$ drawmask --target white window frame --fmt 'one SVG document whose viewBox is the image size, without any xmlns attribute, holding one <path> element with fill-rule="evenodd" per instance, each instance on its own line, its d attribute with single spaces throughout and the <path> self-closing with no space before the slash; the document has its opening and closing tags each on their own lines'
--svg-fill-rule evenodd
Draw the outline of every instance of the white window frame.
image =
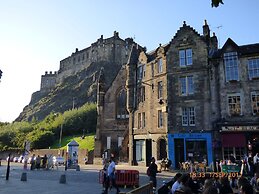
<svg viewBox="0 0 259 194">
<path fill-rule="evenodd" d="M 180 88 L 180 94 L 181 96 L 185 96 L 190 95 L 194 93 L 194 83 L 193 76 L 184 76 L 186 77 L 181 77 L 179 78 Z"/>
<path fill-rule="evenodd" d="M 228 114 L 231 116 L 235 116 L 242 115 L 242 98 L 240 93 L 235 93 L 233 94 L 229 94 L 228 93 L 227 98 Z M 237 106 L 237 107 L 233 108 L 237 110 L 232 112 L 234 113 L 231 112 L 231 107 L 233 107 L 233 106 Z M 239 103 L 240 101 L 239 106 L 240 112 L 237 112 L 238 108 L 238 103 L 234 101 L 238 101 L 239 98 Z M 232 100 L 232 102 L 229 102 L 229 100 Z"/>
<path fill-rule="evenodd" d="M 144 64 L 139 63 L 137 69 L 137 74 L 138 82 L 143 81 L 141 80 L 145 77 L 146 69 L 146 65 Z"/>
<path fill-rule="evenodd" d="M 162 110 L 158 110 L 158 128 L 162 128 L 163 126 L 163 114 Z"/>
<path fill-rule="evenodd" d="M 251 92 L 251 106 L 253 115 L 259 115 L 259 92 L 253 91 L 255 92 Z"/>
<path fill-rule="evenodd" d="M 144 161 L 146 152 L 145 151 L 145 140 L 137 140 L 136 143 L 136 161 Z"/>
<path fill-rule="evenodd" d="M 159 58 L 157 62 L 158 68 L 158 73 L 162 73 L 163 71 L 163 62 L 162 58 Z"/>
<path fill-rule="evenodd" d="M 189 66 L 193 64 L 192 49 L 190 48 L 186 49 L 183 49 L 179 50 L 179 61 L 180 67 L 184 67 Z"/>
<path fill-rule="evenodd" d="M 146 126 L 146 121 L 145 116 L 146 118 L 145 113 L 144 111 L 142 114 L 142 128 L 145 128 Z"/>
<path fill-rule="evenodd" d="M 225 78 L 226 82 L 233 81 L 239 81 L 239 62 L 237 52 L 226 52 L 225 54 L 224 52 L 224 57 L 225 73 Z"/>
<path fill-rule="evenodd" d="M 158 99 L 162 99 L 163 97 L 163 83 L 164 82 L 160 81 L 158 83 Z"/>
<path fill-rule="evenodd" d="M 107 138 L 107 149 L 110 149 L 111 147 L 111 137 L 109 135 Z"/>
<path fill-rule="evenodd" d="M 138 129 L 141 129 L 142 127 L 142 117 L 141 113 L 138 113 Z"/>
<path fill-rule="evenodd" d="M 248 74 L 249 80 L 256 79 L 254 78 L 259 79 L 259 58 L 252 58 L 254 59 L 249 59 L 248 62 Z"/>
<path fill-rule="evenodd" d="M 196 119 L 195 107 L 182 107 L 182 126 L 195 126 L 195 117 Z"/>
</svg>

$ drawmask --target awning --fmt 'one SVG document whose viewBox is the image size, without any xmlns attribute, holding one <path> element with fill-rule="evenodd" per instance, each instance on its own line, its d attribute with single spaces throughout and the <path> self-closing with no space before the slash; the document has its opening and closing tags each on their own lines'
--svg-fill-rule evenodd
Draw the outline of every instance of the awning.
<svg viewBox="0 0 259 194">
<path fill-rule="evenodd" d="M 222 134 L 222 147 L 245 147 L 246 145 L 246 139 L 244 135 L 245 134 L 239 133 L 229 133 L 227 134 Z"/>
</svg>

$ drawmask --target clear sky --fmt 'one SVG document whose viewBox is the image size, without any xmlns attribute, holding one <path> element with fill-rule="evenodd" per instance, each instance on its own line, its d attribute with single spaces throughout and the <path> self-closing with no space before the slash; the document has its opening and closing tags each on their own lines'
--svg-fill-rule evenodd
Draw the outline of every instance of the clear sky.
<svg viewBox="0 0 259 194">
<path fill-rule="evenodd" d="M 22 111 L 25 106 L 29 104 L 32 93 L 40 89 L 40 83 L 41 75 L 48 71 L 57 71 L 59 68 L 59 62 L 70 55 L 77 48 L 80 50 L 89 46 L 98 39 L 102 35 L 106 38 L 113 36 L 113 33 L 116 29 L 122 39 L 129 37 L 135 38 L 135 41 L 141 45 L 147 47 L 148 51 L 155 49 L 160 43 L 165 44 L 170 41 L 184 21 L 201 33 L 204 20 L 207 19 L 211 32 L 215 32 L 220 41 L 221 48 L 229 36 L 239 45 L 259 43 L 259 0 L 253 0 L 246 1 L 242 0 L 224 0 L 224 4 L 217 8 L 212 8 L 210 0 L 97 0 L 9 0 L 0 0 L 0 68 L 3 72 L 3 76 L 0 84 L 0 121 L 5 121 L 12 122 Z"/>
</svg>

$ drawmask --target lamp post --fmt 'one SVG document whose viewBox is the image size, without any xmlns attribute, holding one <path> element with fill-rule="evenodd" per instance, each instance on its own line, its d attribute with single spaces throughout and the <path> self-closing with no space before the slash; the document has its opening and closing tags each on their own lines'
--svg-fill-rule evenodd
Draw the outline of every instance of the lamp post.
<svg viewBox="0 0 259 194">
<path fill-rule="evenodd" d="M 59 150 L 61 148 L 62 136 L 63 126 L 63 122 L 61 125 L 60 133 L 59 146 Z"/>
</svg>

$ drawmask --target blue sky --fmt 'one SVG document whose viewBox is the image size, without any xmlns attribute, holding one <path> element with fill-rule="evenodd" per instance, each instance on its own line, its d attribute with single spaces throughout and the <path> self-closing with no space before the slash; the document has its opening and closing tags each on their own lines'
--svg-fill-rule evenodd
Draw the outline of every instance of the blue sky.
<svg viewBox="0 0 259 194">
<path fill-rule="evenodd" d="M 189 0 L 114 0 L 42 0 L 14 0 L 8 1 L 4 0 L 0 0 L 0 68 L 3 72 L 3 76 L 0 85 L 0 121 L 12 121 L 16 118 L 25 106 L 29 104 L 32 93 L 40 89 L 40 82 L 41 76 L 46 71 L 57 71 L 59 68 L 59 61 L 69 56 L 77 48 L 80 50 L 89 46 L 94 42 L 102 35 L 106 38 L 113 36 L 113 31 L 118 31 L 121 38 L 133 37 L 141 46 L 146 46 L 149 51 L 155 49 L 160 43 L 165 44 L 170 41 L 184 21 L 201 33 L 205 18 L 210 26 L 211 32 L 215 32 L 220 41 L 221 48 L 229 36 L 239 45 L 259 43 L 259 11 L 259 0 L 253 0 L 248 1 L 240 0 L 224 0 L 224 4 L 217 8 L 211 8 L 211 4 L 210 0 L 197 1 Z"/>
</svg>

